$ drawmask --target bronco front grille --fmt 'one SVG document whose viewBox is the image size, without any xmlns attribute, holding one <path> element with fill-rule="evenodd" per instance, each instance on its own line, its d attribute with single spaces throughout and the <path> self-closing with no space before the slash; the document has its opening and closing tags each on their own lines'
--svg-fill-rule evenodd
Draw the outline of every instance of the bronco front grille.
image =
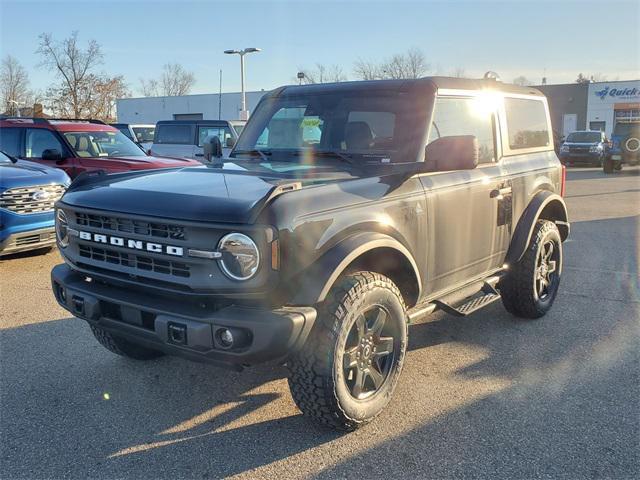
<svg viewBox="0 0 640 480">
<path fill-rule="evenodd" d="M 85 226 L 112 231 L 122 232 L 161 238 L 177 240 L 186 240 L 185 227 L 178 225 L 173 225 L 162 223 L 157 223 L 139 220 L 134 220 L 126 218 L 108 216 L 76 212 L 76 221 L 78 226 Z"/>
<path fill-rule="evenodd" d="M 55 202 L 60 199 L 65 190 L 65 186 L 60 184 L 52 184 L 50 185 L 45 185 L 15 188 L 8 189 L 0 194 L 0 207 L 19 214 L 29 214 L 47 212 L 53 210 Z"/>
<path fill-rule="evenodd" d="M 142 271 L 149 271 L 162 274 L 186 278 L 190 277 L 190 266 L 184 263 L 144 256 L 137 254 L 120 252 L 120 251 L 80 244 L 79 247 L 79 256 L 101 262 L 133 268 Z"/>
</svg>

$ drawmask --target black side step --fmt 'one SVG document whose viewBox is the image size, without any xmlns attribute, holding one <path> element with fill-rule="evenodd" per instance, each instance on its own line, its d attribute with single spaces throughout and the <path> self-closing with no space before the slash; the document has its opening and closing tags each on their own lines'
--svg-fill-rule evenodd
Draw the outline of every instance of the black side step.
<svg viewBox="0 0 640 480">
<path fill-rule="evenodd" d="M 480 290 L 468 297 L 459 300 L 452 295 L 452 298 L 446 297 L 432 301 L 436 306 L 442 310 L 454 316 L 464 317 L 500 299 L 500 293 L 495 289 L 494 284 L 485 281 Z"/>
</svg>

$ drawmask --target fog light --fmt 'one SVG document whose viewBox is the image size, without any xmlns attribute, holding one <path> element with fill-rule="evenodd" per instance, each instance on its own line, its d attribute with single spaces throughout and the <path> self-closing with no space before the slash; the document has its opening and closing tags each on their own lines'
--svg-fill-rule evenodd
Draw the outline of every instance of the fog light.
<svg viewBox="0 0 640 480">
<path fill-rule="evenodd" d="M 233 345 L 234 341 L 234 337 L 232 332 L 228 329 L 222 329 L 220 332 L 219 337 L 221 345 L 226 348 L 231 348 Z"/>
</svg>

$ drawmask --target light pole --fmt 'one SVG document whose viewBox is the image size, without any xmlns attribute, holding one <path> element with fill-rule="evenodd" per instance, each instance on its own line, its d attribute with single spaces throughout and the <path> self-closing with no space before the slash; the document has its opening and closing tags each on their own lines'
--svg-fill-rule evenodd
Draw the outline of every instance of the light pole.
<svg viewBox="0 0 640 480">
<path fill-rule="evenodd" d="M 8 103 L 12 103 L 15 104 L 16 108 L 16 117 L 20 118 L 21 117 L 20 113 L 20 109 L 19 104 L 16 100 L 10 99 L 12 100 L 8 100 Z"/>
<path fill-rule="evenodd" d="M 241 76 L 241 103 L 240 120 L 248 120 L 248 112 L 246 106 L 245 83 L 245 75 L 244 56 L 249 53 L 259 52 L 261 49 L 252 47 L 250 48 L 246 48 L 243 50 L 225 50 L 224 53 L 227 54 L 237 54 L 240 56 Z"/>
</svg>

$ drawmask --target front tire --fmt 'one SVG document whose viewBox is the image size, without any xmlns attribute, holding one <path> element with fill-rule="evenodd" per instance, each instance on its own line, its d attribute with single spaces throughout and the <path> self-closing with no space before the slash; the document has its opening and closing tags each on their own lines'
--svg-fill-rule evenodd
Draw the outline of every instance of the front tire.
<svg viewBox="0 0 640 480">
<path fill-rule="evenodd" d="M 390 400 L 400 374 L 407 346 L 407 321 L 404 301 L 396 285 L 384 275 L 368 272 L 357 272 L 344 277 L 332 289 L 320 310 L 316 325 L 302 350 L 292 356 L 288 362 L 290 374 L 288 381 L 293 398 L 303 414 L 327 426 L 341 430 L 352 431 L 370 421 L 384 409 Z"/>
<path fill-rule="evenodd" d="M 535 227 L 528 247 L 522 258 L 515 265 L 511 266 L 505 278 L 501 280 L 498 286 L 505 308 L 512 314 L 523 318 L 534 319 L 544 316 L 553 304 L 559 287 L 562 270 L 562 242 L 557 226 L 553 222 L 546 220 L 538 220 Z"/>
<path fill-rule="evenodd" d="M 101 328 L 92 325 L 91 328 L 92 332 L 100 344 L 113 353 L 129 358 L 137 360 L 149 360 L 157 358 L 165 354 L 160 351 L 151 349 L 135 344 L 124 339 L 113 335 L 109 332 Z"/>
</svg>

